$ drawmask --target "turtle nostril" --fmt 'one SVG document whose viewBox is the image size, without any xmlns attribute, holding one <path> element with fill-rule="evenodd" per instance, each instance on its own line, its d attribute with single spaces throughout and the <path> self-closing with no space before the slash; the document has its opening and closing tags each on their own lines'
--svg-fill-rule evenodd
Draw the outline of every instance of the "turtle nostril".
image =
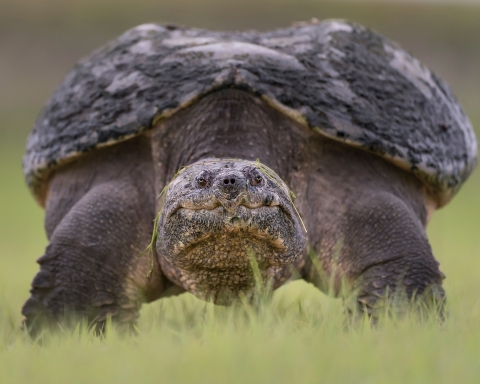
<svg viewBox="0 0 480 384">
<path fill-rule="evenodd" d="M 230 172 L 222 175 L 215 181 L 215 186 L 217 187 L 222 199 L 226 199 L 226 201 L 230 201 L 235 200 L 244 190 L 246 193 L 246 181 L 242 174 L 237 174 Z"/>
<path fill-rule="evenodd" d="M 241 187 L 244 186 L 245 182 L 244 178 L 241 177 L 231 173 L 226 175 L 222 175 L 217 182 L 217 186 L 221 188 L 221 190 L 228 191 L 228 193 L 230 193 L 234 190 L 236 190 Z"/>
</svg>

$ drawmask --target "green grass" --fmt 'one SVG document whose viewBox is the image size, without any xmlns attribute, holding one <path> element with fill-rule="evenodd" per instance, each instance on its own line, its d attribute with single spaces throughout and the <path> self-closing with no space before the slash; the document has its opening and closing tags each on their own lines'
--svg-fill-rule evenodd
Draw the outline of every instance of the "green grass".
<svg viewBox="0 0 480 384">
<path fill-rule="evenodd" d="M 0 377 L 1 382 L 89 382 L 99 380 L 118 383 L 145 382 L 272 383 L 295 382 L 371 382 L 386 383 L 425 382 L 450 383 L 460 378 L 463 382 L 474 382 L 480 373 L 477 362 L 480 346 L 477 334 L 478 313 L 468 312 L 461 316 L 452 316 L 443 327 L 434 322 L 405 321 L 385 324 L 378 329 L 360 325 L 356 328 L 344 328 L 339 306 L 316 301 L 314 297 L 289 298 L 285 291 L 259 316 L 250 317 L 241 311 L 217 309 L 192 299 L 171 300 L 146 312 L 139 326 L 139 334 L 133 337 L 123 337 L 111 331 L 104 340 L 91 336 L 83 329 L 48 338 L 44 347 L 27 342 L 23 335 L 17 335 L 2 352 L 2 369 Z M 298 301 L 302 301 L 302 312 L 298 307 Z"/>
<path fill-rule="evenodd" d="M 480 286 L 479 282 L 480 260 L 480 203 L 478 199 L 480 176 L 474 176 L 451 204 L 435 215 L 428 230 L 434 252 L 447 276 L 445 284 L 449 299 L 449 316 L 443 325 L 431 320 L 420 321 L 416 318 L 408 318 L 393 322 L 387 320 L 374 329 L 366 324 L 351 326 L 343 314 L 341 301 L 329 298 L 303 282 L 296 282 L 277 290 L 271 303 L 263 305 L 259 314 L 240 309 L 225 309 L 206 304 L 187 294 L 145 305 L 142 311 L 137 336 L 121 336 L 111 329 L 104 339 L 92 336 L 85 328 L 42 335 L 42 344 L 31 340 L 19 329 L 21 305 L 28 296 L 28 286 L 38 266 L 33 261 L 40 255 L 46 243 L 42 227 L 42 210 L 36 206 L 24 185 L 20 169 L 21 141 L 4 135 L 0 155 L 3 181 L 0 185 L 0 383 L 83 383 L 100 381 L 117 383 L 148 382 L 268 383 L 309 382 L 401 383 L 410 382 L 478 382 L 480 378 Z"/>
<path fill-rule="evenodd" d="M 29 338 L 20 328 L 22 303 L 28 298 L 29 285 L 39 266 L 35 262 L 47 244 L 43 229 L 43 212 L 35 203 L 24 184 L 21 167 L 25 135 L 43 101 L 73 61 L 99 43 L 97 33 L 106 25 L 105 40 L 124 28 L 146 20 L 155 6 L 170 13 L 153 14 L 151 18 L 219 28 L 270 27 L 312 17 L 349 17 L 371 25 L 408 45 L 425 35 L 429 44 L 414 46 L 416 52 L 446 75 L 476 126 L 480 127 L 478 80 L 480 13 L 467 8 L 453 14 L 450 7 L 421 6 L 414 12 L 408 7 L 401 8 L 323 5 L 314 0 L 302 0 L 303 8 L 285 0 L 273 8 L 274 0 L 263 3 L 256 13 L 243 3 L 237 1 L 230 16 L 226 17 L 227 1 L 218 9 L 212 9 L 213 0 L 201 4 L 190 0 L 182 0 L 182 4 L 191 4 L 193 11 L 186 14 L 178 4 L 169 9 L 165 3 L 141 0 L 145 7 L 129 8 L 125 0 L 112 12 L 110 0 L 95 8 L 92 2 L 47 0 L 43 14 L 40 5 L 21 1 L 6 1 L 10 8 L 0 14 L 0 24 L 15 34 L 8 46 L 8 33 L 0 43 L 13 56 L 11 67 L 2 67 L 5 58 L 0 59 L 0 71 L 11 70 L 0 81 L 0 187 L 0 383 L 180 383 L 184 382 L 227 383 L 480 383 L 480 171 L 474 174 L 452 203 L 434 215 L 428 231 L 434 253 L 447 277 L 444 284 L 448 297 L 449 316 L 442 325 L 431 319 L 421 321 L 414 316 L 394 321 L 387 319 L 374 328 L 365 323 L 353 325 L 344 316 L 341 300 L 326 297 L 311 285 L 298 281 L 281 288 L 255 313 L 246 308 L 219 308 L 202 302 L 187 294 L 145 305 L 141 312 L 137 335 L 123 336 L 110 327 L 104 339 L 91 335 L 85 327 L 41 335 L 41 342 Z M 28 50 L 23 45 L 37 34 L 59 44 L 36 47 L 37 39 Z M 411 14 L 415 29 L 405 28 L 404 21 L 410 19 Z M 29 27 L 33 33 L 23 37 Z"/>
</svg>

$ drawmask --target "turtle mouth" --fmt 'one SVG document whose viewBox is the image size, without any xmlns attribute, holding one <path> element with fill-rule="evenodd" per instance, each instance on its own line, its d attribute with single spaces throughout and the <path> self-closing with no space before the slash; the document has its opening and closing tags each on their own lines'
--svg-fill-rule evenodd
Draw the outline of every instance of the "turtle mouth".
<svg viewBox="0 0 480 384">
<path fill-rule="evenodd" d="M 275 207 L 279 207 L 283 210 L 288 211 L 286 207 L 272 195 L 267 195 L 261 203 L 251 202 L 244 198 L 240 198 L 238 203 L 234 204 L 226 204 L 221 202 L 217 199 L 213 199 L 197 206 L 191 204 L 180 202 L 165 215 L 167 220 L 169 219 L 180 211 L 204 211 L 202 212 L 211 211 L 224 211 L 225 214 L 235 217 L 236 212 L 242 207 L 252 211 L 265 208 L 268 209 L 274 209 Z"/>
</svg>

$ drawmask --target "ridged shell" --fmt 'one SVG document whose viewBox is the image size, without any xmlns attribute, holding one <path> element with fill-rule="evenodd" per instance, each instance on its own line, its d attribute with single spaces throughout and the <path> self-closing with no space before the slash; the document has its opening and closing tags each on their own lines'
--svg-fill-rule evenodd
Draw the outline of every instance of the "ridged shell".
<svg viewBox="0 0 480 384">
<path fill-rule="evenodd" d="M 416 59 L 396 44 L 360 25 L 339 20 L 329 20 L 321 22 L 301 23 L 292 27 L 268 32 L 218 32 L 152 24 L 145 24 L 130 30 L 76 65 L 50 99 L 37 121 L 28 140 L 24 163 L 26 181 L 39 201 L 43 200 L 42 191 L 49 174 L 57 166 L 93 149 L 127 139 L 151 128 L 159 119 L 167 117 L 211 91 L 228 87 L 235 87 L 252 92 L 294 119 L 328 137 L 373 152 L 416 174 L 436 196 L 441 205 L 449 201 L 474 168 L 477 157 L 477 142 L 470 123 L 448 86 Z"/>
</svg>

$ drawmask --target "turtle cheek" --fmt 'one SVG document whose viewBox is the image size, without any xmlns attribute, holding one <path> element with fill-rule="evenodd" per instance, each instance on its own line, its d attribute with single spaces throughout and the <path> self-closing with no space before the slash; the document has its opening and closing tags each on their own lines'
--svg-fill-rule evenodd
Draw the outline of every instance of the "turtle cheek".
<svg viewBox="0 0 480 384">
<path fill-rule="evenodd" d="M 187 193 L 183 191 L 179 191 L 179 193 L 168 195 L 165 201 L 164 208 L 165 216 L 168 218 L 178 210 L 184 208 L 190 210 L 212 210 L 221 205 L 212 190 L 194 190 Z"/>
<path fill-rule="evenodd" d="M 177 211 L 174 214 L 167 218 L 163 218 L 160 223 L 158 230 L 157 249 L 160 255 L 173 262 L 185 248 L 190 231 L 192 229 L 190 224 L 186 218 Z"/>
<path fill-rule="evenodd" d="M 282 207 L 278 206 L 274 207 L 266 207 L 256 210 L 246 210 L 249 216 L 248 221 L 257 228 L 259 233 L 264 233 L 266 241 L 270 242 L 273 247 L 278 249 L 280 253 L 290 252 L 288 251 L 296 247 L 295 243 L 304 242 L 301 229 L 297 222 L 296 217 L 293 216 Z"/>
<path fill-rule="evenodd" d="M 204 237 L 222 232 L 223 226 L 222 216 L 218 210 L 222 210 L 218 207 L 212 210 L 205 209 L 200 210 L 180 209 L 167 218 L 162 217 L 159 223 L 158 233 L 157 248 L 160 254 L 170 261 L 176 263 L 182 259 L 189 247 Z"/>
<path fill-rule="evenodd" d="M 247 193 L 244 197 L 242 203 L 246 206 L 250 208 L 258 208 L 264 206 L 270 206 L 272 201 L 275 201 L 276 195 L 270 191 L 260 187 L 255 187 L 249 186 Z"/>
<path fill-rule="evenodd" d="M 291 205 L 289 201 L 284 198 L 281 198 L 277 193 L 267 192 L 264 196 L 263 205 L 266 206 L 270 207 L 279 206 L 283 208 L 284 209 L 288 209 L 288 211 L 291 211 Z"/>
</svg>

